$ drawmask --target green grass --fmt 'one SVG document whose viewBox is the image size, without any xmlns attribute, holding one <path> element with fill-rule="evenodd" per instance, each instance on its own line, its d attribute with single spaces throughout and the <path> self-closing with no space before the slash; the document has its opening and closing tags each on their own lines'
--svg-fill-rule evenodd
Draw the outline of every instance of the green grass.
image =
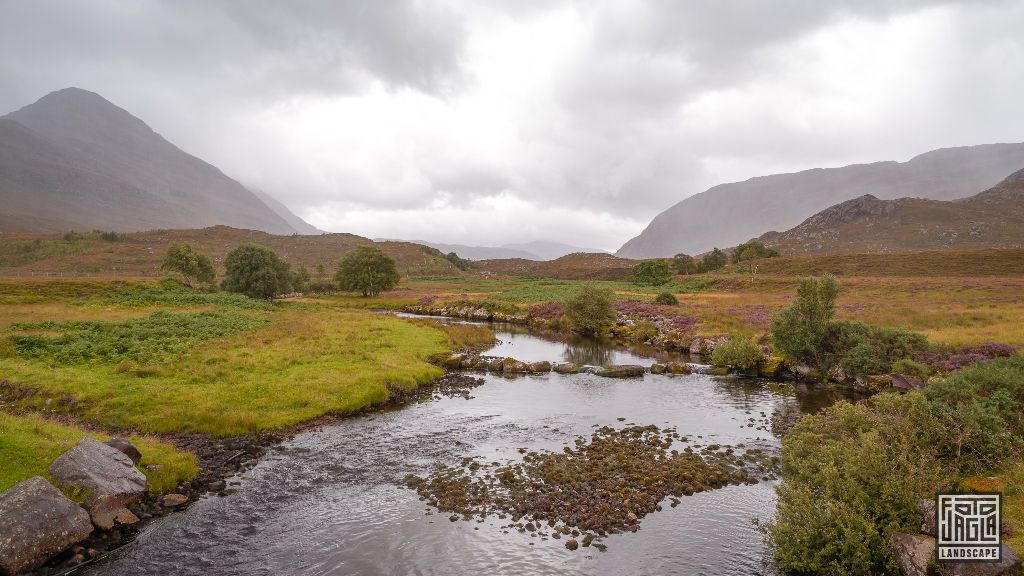
<svg viewBox="0 0 1024 576">
<path fill-rule="evenodd" d="M 36 475 L 49 477 L 47 470 L 52 461 L 79 442 L 84 436 L 89 435 L 101 441 L 107 440 L 110 436 L 96 433 L 44 419 L 36 415 L 17 416 L 0 412 L 0 459 L 4 464 L 0 469 L 0 492 L 23 480 Z M 179 451 L 168 442 L 149 437 L 133 436 L 128 439 L 139 449 L 143 456 L 138 468 L 146 474 L 151 494 L 161 494 L 174 490 L 179 483 L 190 480 L 198 474 L 198 465 L 193 454 Z M 155 465 L 153 470 L 147 469 L 147 465 Z"/>
<path fill-rule="evenodd" d="M 250 329 L 266 323 L 267 319 L 230 311 L 195 312 L 177 313 L 158 311 L 150 316 L 119 321 L 85 320 L 63 322 L 51 321 L 32 323 L 16 323 L 8 326 L 14 354 L 20 358 L 40 360 L 63 365 L 90 362 L 113 363 L 128 361 L 146 364 L 166 362 L 174 356 L 186 353 L 200 343 Z M 35 333 L 21 334 L 16 332 L 41 332 L 58 334 Z"/>
<path fill-rule="evenodd" d="M 440 375 L 442 371 L 425 360 L 433 354 L 448 351 L 460 344 L 442 329 L 376 313 L 323 306 L 286 306 L 268 316 L 270 321 L 262 326 L 192 346 L 190 352 L 140 370 L 114 361 L 119 356 L 82 363 L 56 363 L 46 357 L 9 356 L 0 360 L 0 372 L 16 384 L 39 389 L 41 393 L 17 400 L 19 407 L 42 409 L 47 398 L 71 396 L 76 402 L 51 403 L 77 416 L 102 425 L 131 428 L 155 433 L 191 431 L 220 435 L 236 435 L 292 425 L 330 412 L 348 413 L 387 401 L 392 394 L 406 392 Z M 153 346 L 166 346 L 156 339 Z"/>
</svg>

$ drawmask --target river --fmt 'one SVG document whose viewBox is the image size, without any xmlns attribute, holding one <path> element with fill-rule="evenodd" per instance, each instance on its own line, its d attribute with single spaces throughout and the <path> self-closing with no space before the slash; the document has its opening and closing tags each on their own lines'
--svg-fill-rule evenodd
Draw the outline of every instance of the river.
<svg viewBox="0 0 1024 576">
<path fill-rule="evenodd" d="M 484 374 L 485 384 L 471 390 L 471 397 L 437 397 L 395 409 L 354 417 L 301 434 L 268 453 L 255 468 L 234 480 L 237 494 L 204 497 L 186 510 L 149 523 L 133 541 L 85 572 L 92 575 L 251 575 L 258 574 L 345 575 L 636 574 L 771 574 L 760 535 L 751 519 L 770 519 L 774 506 L 774 481 L 732 486 L 684 497 L 681 504 L 645 516 L 637 532 L 608 536 L 604 553 L 591 547 L 568 551 L 562 541 L 501 530 L 502 520 L 449 522 L 448 515 L 429 509 L 414 491 L 400 485 L 406 473 L 427 474 L 435 464 L 456 464 L 465 456 L 482 456 L 495 461 L 518 460 L 518 448 L 560 450 L 578 435 L 589 436 L 595 424 L 619 427 L 629 423 L 674 426 L 683 434 L 722 444 L 742 444 L 778 452 L 779 440 L 758 426 L 775 411 L 813 411 L 832 402 L 830 394 L 736 377 L 650 375 L 623 381 L 586 374 L 550 374 L 509 378 Z M 648 350 L 623 348 L 588 340 L 570 342 L 509 327 L 498 327 L 499 345 L 486 353 L 529 360 L 648 364 L 673 358 Z"/>
</svg>

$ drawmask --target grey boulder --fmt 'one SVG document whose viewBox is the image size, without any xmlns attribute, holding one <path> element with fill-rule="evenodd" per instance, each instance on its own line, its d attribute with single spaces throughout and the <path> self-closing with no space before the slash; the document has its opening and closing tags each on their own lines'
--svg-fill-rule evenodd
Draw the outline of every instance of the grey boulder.
<svg viewBox="0 0 1024 576">
<path fill-rule="evenodd" d="M 30 569 L 70 546 L 87 538 L 94 529 L 88 513 L 69 499 L 42 477 L 37 476 L 21 482 L 0 495 L 0 573 L 15 574 Z"/>
<path fill-rule="evenodd" d="M 105 528 L 112 526 L 112 521 L 121 518 L 130 524 L 135 516 L 123 509 L 135 502 L 146 492 L 148 485 L 145 475 L 135 467 L 131 458 L 118 449 L 99 442 L 86 436 L 78 445 L 64 453 L 51 464 L 49 471 L 59 485 L 67 489 L 82 491 L 86 506 L 97 525 Z"/>
<path fill-rule="evenodd" d="M 645 372 L 645 367 L 638 365 L 610 365 L 602 368 L 595 373 L 599 376 L 614 378 L 623 378 L 642 377 Z"/>
</svg>

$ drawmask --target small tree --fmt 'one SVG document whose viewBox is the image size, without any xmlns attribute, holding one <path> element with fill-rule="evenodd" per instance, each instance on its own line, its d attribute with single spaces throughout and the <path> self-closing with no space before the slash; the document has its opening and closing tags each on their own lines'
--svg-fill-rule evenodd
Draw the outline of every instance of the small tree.
<svg viewBox="0 0 1024 576">
<path fill-rule="evenodd" d="M 172 244 L 167 251 L 161 266 L 161 270 L 176 272 L 183 276 L 185 284 L 192 288 L 195 283 L 213 285 L 215 278 L 215 270 L 209 257 L 196 251 L 189 244 Z"/>
<path fill-rule="evenodd" d="M 361 246 L 347 254 L 340 260 L 335 277 L 341 290 L 359 292 L 365 297 L 378 295 L 380 292 L 390 290 L 396 286 L 400 279 L 394 260 L 375 247 L 371 246 Z"/>
<path fill-rule="evenodd" d="M 669 305 L 674 306 L 679 304 L 678 298 L 671 292 L 666 291 L 662 291 L 654 297 L 653 303 L 659 305 Z"/>
<path fill-rule="evenodd" d="M 232 251 L 225 257 L 225 277 L 221 287 L 227 291 L 241 293 L 253 298 L 272 299 L 275 295 L 287 292 L 291 289 L 292 279 L 288 264 L 281 260 L 276 253 L 266 247 L 254 244 L 243 244 Z"/>
<path fill-rule="evenodd" d="M 316 277 L 317 281 L 324 281 L 326 278 L 326 268 L 322 262 L 317 264 L 316 269 Z"/>
<path fill-rule="evenodd" d="M 727 264 L 727 257 L 724 251 L 716 247 L 710 252 L 704 255 L 701 260 L 699 266 L 699 272 L 709 272 L 721 268 Z"/>
<path fill-rule="evenodd" d="M 571 329 L 580 334 L 596 336 L 608 331 L 616 317 L 612 302 L 612 293 L 608 290 L 589 285 L 584 285 L 564 303 L 565 314 Z"/>
<path fill-rule="evenodd" d="M 632 267 L 632 271 L 633 283 L 640 285 L 662 285 L 670 281 L 673 275 L 668 263 L 664 260 L 659 259 L 657 260 L 649 260 L 641 262 Z"/>
<path fill-rule="evenodd" d="M 300 263 L 299 268 L 292 274 L 292 289 L 296 291 L 303 291 L 308 287 L 310 279 L 310 274 L 304 263 Z"/>
<path fill-rule="evenodd" d="M 752 241 L 740 245 L 733 249 L 732 254 L 732 260 L 734 263 L 778 256 L 779 252 L 775 249 L 766 246 L 762 243 L 757 241 Z"/>
<path fill-rule="evenodd" d="M 831 319 L 834 314 L 835 301 L 839 290 L 839 284 L 832 275 L 826 275 L 820 278 L 806 278 L 801 280 L 797 292 L 797 300 L 789 307 L 778 312 L 772 320 L 771 329 L 776 347 L 786 357 L 792 360 L 811 363 L 817 368 L 824 370 L 828 368 L 827 353 L 825 340 L 829 333 Z"/>
<path fill-rule="evenodd" d="M 681 253 L 675 255 L 672 260 L 672 266 L 676 273 L 682 275 L 687 275 L 699 272 L 698 262 L 691 256 L 686 254 Z"/>
<path fill-rule="evenodd" d="M 465 271 L 469 270 L 472 266 L 472 261 L 459 257 L 456 252 L 451 252 L 443 257 L 455 266 L 460 270 Z"/>
</svg>

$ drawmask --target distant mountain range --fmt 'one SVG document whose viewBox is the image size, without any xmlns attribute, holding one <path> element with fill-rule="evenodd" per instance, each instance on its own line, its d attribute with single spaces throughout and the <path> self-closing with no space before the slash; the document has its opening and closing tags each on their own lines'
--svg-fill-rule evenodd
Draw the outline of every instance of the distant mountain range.
<svg viewBox="0 0 1024 576">
<path fill-rule="evenodd" d="M 0 118 L 0 231 L 58 232 L 95 229 L 125 231 L 179 228 L 201 228 L 220 224 L 281 234 L 320 232 L 289 212 L 282 204 L 264 195 L 262 199 L 215 167 L 177 148 L 139 119 L 94 93 L 76 88 L 68 88 L 48 94 L 36 102 Z"/>
<path fill-rule="evenodd" d="M 655 217 L 643 232 L 623 245 L 615 254 L 630 258 L 668 257 L 678 253 L 700 254 L 716 247 L 733 246 L 770 231 L 788 230 L 829 206 L 869 194 L 878 199 L 916 197 L 937 200 L 950 200 L 969 196 L 992 187 L 1009 174 L 1024 168 L 1024 143 L 985 145 L 940 149 L 920 155 L 907 162 L 881 162 L 758 177 L 742 182 L 717 185 L 704 192 L 685 199 Z"/>
<path fill-rule="evenodd" d="M 776 248 L 785 255 L 816 254 L 854 252 L 860 253 L 899 252 L 954 248 L 1024 248 L 1024 170 L 1019 170 L 990 189 L 967 198 L 946 201 L 911 198 L 883 200 L 870 194 L 840 203 L 812 216 L 799 225 L 785 232 L 769 232 L 757 239 Z"/>
<path fill-rule="evenodd" d="M 545 261 L 554 260 L 566 255 L 576 253 L 606 253 L 604 250 L 580 247 L 551 241 L 534 241 L 530 242 L 504 245 L 497 247 L 476 246 L 440 243 L 421 240 L 410 240 L 414 242 L 435 248 L 445 253 L 456 252 L 460 257 L 475 261 L 505 259 L 518 259 L 538 261 Z"/>
</svg>

